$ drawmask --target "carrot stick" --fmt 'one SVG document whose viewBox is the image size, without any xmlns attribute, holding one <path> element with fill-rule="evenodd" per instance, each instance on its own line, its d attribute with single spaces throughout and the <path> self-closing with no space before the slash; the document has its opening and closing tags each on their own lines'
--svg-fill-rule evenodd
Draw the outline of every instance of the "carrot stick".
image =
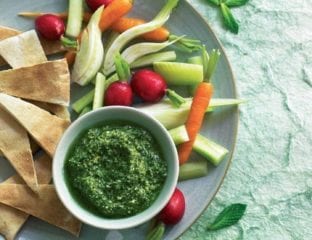
<svg viewBox="0 0 312 240">
<path fill-rule="evenodd" d="M 121 18 L 112 24 L 110 28 L 115 31 L 121 33 L 133 27 L 146 23 L 143 19 L 133 18 L 129 18 L 123 17 L 125 18 Z M 142 38 L 148 41 L 153 41 L 160 42 L 167 41 L 169 37 L 170 33 L 169 32 L 166 28 L 162 27 L 159 28 L 143 35 L 142 34 Z"/>
<path fill-rule="evenodd" d="M 99 23 L 99 26 L 102 32 L 103 32 L 109 28 L 115 21 L 119 19 L 126 14 L 132 9 L 133 4 L 132 0 L 114 0 L 105 8 L 102 14 L 101 19 Z"/>
<path fill-rule="evenodd" d="M 213 93 L 213 87 L 211 83 L 203 82 L 198 85 L 198 86 L 194 96 L 189 115 L 187 121 L 185 125 L 189 136 L 189 141 L 181 144 L 178 149 L 178 152 L 180 165 L 184 164 L 189 158 L 195 140 L 198 133 L 200 129 L 204 118 L 205 112 L 208 106 Z"/>
</svg>

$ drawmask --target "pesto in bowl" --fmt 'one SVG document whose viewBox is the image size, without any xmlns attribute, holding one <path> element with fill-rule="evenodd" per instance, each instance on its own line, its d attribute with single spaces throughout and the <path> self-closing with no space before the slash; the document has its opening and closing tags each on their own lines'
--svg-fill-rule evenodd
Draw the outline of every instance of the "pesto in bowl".
<svg viewBox="0 0 312 240">
<path fill-rule="evenodd" d="M 125 122 L 118 123 L 110 123 L 90 128 L 80 135 L 73 144 L 65 162 L 65 170 L 66 182 L 76 201 L 83 207 L 91 211 L 100 216 L 115 219 L 127 217 L 135 215 L 147 209 L 157 198 L 164 184 L 167 174 L 167 164 L 162 155 L 160 147 L 150 132 L 143 128 L 134 124 Z"/>
</svg>

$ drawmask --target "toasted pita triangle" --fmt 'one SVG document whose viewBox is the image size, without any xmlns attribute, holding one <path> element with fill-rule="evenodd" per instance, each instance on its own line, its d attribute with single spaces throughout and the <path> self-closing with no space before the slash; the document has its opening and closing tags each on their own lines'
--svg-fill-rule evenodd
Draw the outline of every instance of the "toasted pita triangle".
<svg viewBox="0 0 312 240">
<path fill-rule="evenodd" d="M 23 98 L 45 102 L 64 105 L 68 106 L 70 98 L 70 80 L 68 66 L 66 60 L 58 60 L 56 61 L 51 61 L 28 67 L 24 67 L 16 69 L 11 69 L 3 71 L 0 71 L 0 92 L 3 92 L 7 94 Z"/>
<path fill-rule="evenodd" d="M 37 178 L 36 174 L 31 150 L 28 136 L 26 130 L 8 113 L 1 109 L 0 110 L 0 148 L 4 155 L 10 162 L 17 172 L 24 180 L 30 188 L 36 191 L 38 186 Z"/>
<path fill-rule="evenodd" d="M 65 50 L 60 41 L 49 41 L 39 37 L 43 48 L 46 55 L 49 55 L 57 53 L 64 52 Z M 21 33 L 20 31 L 15 29 L 2 26 L 0 26 L 0 40 L 1 40 L 17 35 Z M 5 60 L 0 56 L 0 66 L 2 66 L 6 64 Z"/>
<path fill-rule="evenodd" d="M 47 103 L 36 101 L 27 101 L 51 113 L 55 115 L 60 118 L 70 121 L 70 114 L 67 107 L 65 106 L 60 105 L 56 104 Z"/>
<path fill-rule="evenodd" d="M 4 204 L 18 209 L 29 214 L 61 228 L 77 236 L 79 235 L 80 230 L 81 226 L 81 222 L 78 220 L 70 213 L 67 210 L 60 201 L 56 193 L 55 189 L 53 185 L 39 185 L 38 192 L 38 196 L 31 191 L 24 185 L 18 184 L 0 184 L 0 202 Z"/>
<path fill-rule="evenodd" d="M 59 118 L 40 108 L 32 104 L 17 98 L 7 95 L 3 93 L 0 93 L 0 106 L 12 115 L 28 132 L 38 143 L 50 156 L 53 156 L 57 145 L 66 128 L 69 126 L 70 122 L 66 120 Z"/>
<path fill-rule="evenodd" d="M 10 37 L 4 40 L 0 41 L 0 54 L 11 67 L 14 68 L 25 67 L 30 66 L 47 61 L 47 59 L 44 52 L 36 32 L 35 30 L 31 30 L 12 37 Z"/>
<path fill-rule="evenodd" d="M 13 240 L 18 232 L 26 221 L 29 215 L 19 210 L 3 204 L 0 204 L 0 233 L 8 240 Z M 35 167 L 37 174 L 39 184 L 46 184 L 50 182 L 52 173 L 51 170 L 52 160 L 48 155 L 44 154 L 38 158 L 35 162 Z M 14 175 L 1 184 L 10 184 L 8 183 L 22 184 L 25 182 L 21 179 L 19 175 Z"/>
</svg>

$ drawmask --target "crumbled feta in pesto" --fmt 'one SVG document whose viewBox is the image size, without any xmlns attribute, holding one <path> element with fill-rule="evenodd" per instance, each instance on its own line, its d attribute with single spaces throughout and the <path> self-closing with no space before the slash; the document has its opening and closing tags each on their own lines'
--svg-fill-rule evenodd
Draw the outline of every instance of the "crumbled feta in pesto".
<svg viewBox="0 0 312 240">
<path fill-rule="evenodd" d="M 66 173 L 69 185 L 76 193 L 80 200 L 89 205 L 100 215 L 111 218 L 118 218 L 132 216 L 148 208 L 156 199 L 165 181 L 167 173 L 167 165 L 161 154 L 158 144 L 149 132 L 142 128 L 134 125 L 126 124 L 110 124 L 102 127 L 94 127 L 85 132 L 76 142 L 66 162 Z"/>
</svg>

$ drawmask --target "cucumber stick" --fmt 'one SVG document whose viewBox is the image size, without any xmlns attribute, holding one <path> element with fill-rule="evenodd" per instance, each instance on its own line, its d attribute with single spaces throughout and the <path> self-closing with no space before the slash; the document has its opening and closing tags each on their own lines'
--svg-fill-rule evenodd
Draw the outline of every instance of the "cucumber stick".
<svg viewBox="0 0 312 240">
<path fill-rule="evenodd" d="M 201 56 L 195 56 L 190 58 L 186 61 L 191 64 L 195 64 L 203 66 L 203 60 Z M 190 85 L 189 88 L 189 92 L 192 97 L 194 95 L 197 88 L 198 84 L 193 84 L 195 85 Z"/>
<path fill-rule="evenodd" d="M 179 171 L 179 176 L 178 180 L 181 181 L 198 178 L 206 176 L 208 173 L 208 162 L 205 160 L 197 160 L 199 161 L 189 162 L 188 162 L 180 166 Z"/>
<path fill-rule="evenodd" d="M 124 48 L 126 44 L 130 42 L 133 39 L 145 33 L 152 31 L 161 26 L 168 20 L 172 11 L 174 7 L 176 7 L 179 1 L 180 0 L 167 0 L 166 4 L 165 5 L 161 10 L 157 16 L 151 21 L 147 23 L 133 27 L 119 35 L 113 43 L 107 50 L 107 54 L 105 56 L 104 63 L 102 69 L 104 75 L 108 75 L 107 74 L 113 66 L 114 64 L 114 56 Z"/>
<path fill-rule="evenodd" d="M 77 54 L 75 62 L 73 67 L 72 76 L 73 81 L 83 86 L 89 83 L 95 76 L 101 66 L 104 54 L 104 50 L 102 42 L 102 34 L 98 26 L 99 21 L 104 7 L 100 7 L 92 16 L 86 30 L 83 31 L 80 48 Z"/>
<path fill-rule="evenodd" d="M 148 66 L 153 65 L 154 62 L 173 61 L 175 61 L 177 57 L 175 51 L 166 51 L 164 52 L 154 53 L 141 57 L 130 64 L 130 67 L 133 68 L 145 67 Z"/>
<path fill-rule="evenodd" d="M 155 62 L 153 65 L 154 70 L 158 73 L 163 76 L 168 85 L 178 85 L 180 86 L 195 85 L 203 81 L 203 66 L 195 64 L 182 63 L 172 62 Z"/>
<path fill-rule="evenodd" d="M 73 38 L 77 38 L 80 33 L 82 25 L 83 17 L 83 0 L 69 0 L 68 17 L 65 35 L 68 37 Z"/>
</svg>

